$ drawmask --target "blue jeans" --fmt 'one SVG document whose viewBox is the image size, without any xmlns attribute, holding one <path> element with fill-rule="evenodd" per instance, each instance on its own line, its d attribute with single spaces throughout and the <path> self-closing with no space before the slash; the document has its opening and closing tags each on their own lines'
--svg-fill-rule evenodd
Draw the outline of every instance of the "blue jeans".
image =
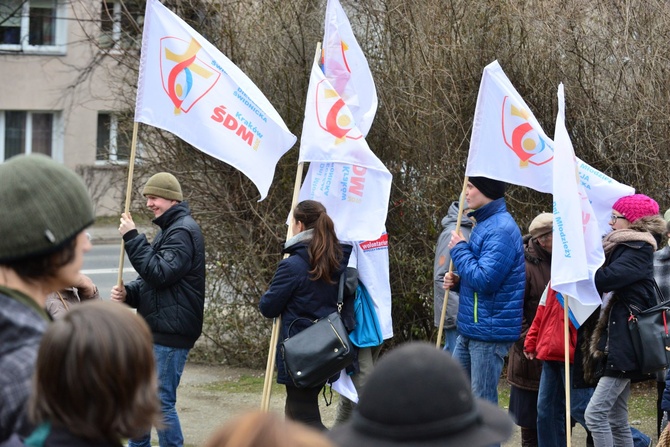
<svg viewBox="0 0 670 447">
<path fill-rule="evenodd" d="M 453 356 L 462 366 L 470 378 L 473 396 L 484 399 L 497 405 L 498 403 L 498 385 L 504 362 L 504 358 L 507 354 L 513 342 L 486 342 L 469 339 L 460 334 L 457 339 L 456 346 Z"/>
<path fill-rule="evenodd" d="M 537 424 L 538 434 L 538 447 L 564 447 L 567 441 L 565 430 L 565 385 L 564 362 L 550 361 L 544 361 L 540 382 L 538 401 L 538 420 Z M 585 412 L 594 392 L 594 388 L 571 388 L 570 400 L 571 404 L 571 417 L 586 429 Z M 650 437 L 631 426 L 630 430 L 634 447 L 648 447 L 651 441 Z M 570 374 L 572 380 L 573 369 L 571 364 Z"/>
<path fill-rule="evenodd" d="M 445 338 L 445 344 L 443 350 L 448 352 L 453 353 L 455 349 L 458 335 L 458 330 L 454 326 L 454 328 L 444 330 Z"/>
<path fill-rule="evenodd" d="M 565 382 L 564 363 L 556 361 L 544 361 L 540 381 L 537 408 L 538 417 L 537 421 L 538 439 L 538 447 L 564 447 L 567 441 L 565 417 L 566 413 L 565 406 Z M 584 413 L 593 392 L 593 388 L 571 388 L 570 397 L 571 406 L 570 410 L 572 418 L 585 427 Z M 572 379 L 572 364 L 569 371 Z"/>
<path fill-rule="evenodd" d="M 159 391 L 164 428 L 158 431 L 159 447 L 182 447 L 184 442 L 181 427 L 175 406 L 176 402 L 176 393 L 187 358 L 190 349 L 175 348 L 154 344 L 154 354 L 158 379 Z M 141 437 L 129 440 L 128 447 L 151 447 L 151 431 Z"/>
</svg>

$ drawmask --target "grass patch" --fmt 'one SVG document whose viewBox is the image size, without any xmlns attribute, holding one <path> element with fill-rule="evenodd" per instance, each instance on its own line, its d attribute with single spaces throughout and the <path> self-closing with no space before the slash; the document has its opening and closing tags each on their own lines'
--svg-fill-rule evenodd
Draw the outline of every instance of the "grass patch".
<svg viewBox="0 0 670 447">
<path fill-rule="evenodd" d="M 207 391 L 218 393 L 235 393 L 258 394 L 262 394 L 264 383 L 264 377 L 260 376 L 251 376 L 245 375 L 237 379 L 232 379 L 228 381 L 222 381 L 212 382 L 197 386 L 200 388 Z M 283 391 L 283 386 L 277 383 L 273 379 L 272 389 L 272 393 L 278 393 Z"/>
</svg>

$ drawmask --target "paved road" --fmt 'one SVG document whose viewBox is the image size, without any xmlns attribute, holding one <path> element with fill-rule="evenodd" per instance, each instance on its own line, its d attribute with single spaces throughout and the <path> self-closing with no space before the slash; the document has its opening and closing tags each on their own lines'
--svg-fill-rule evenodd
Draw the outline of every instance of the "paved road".
<svg viewBox="0 0 670 447">
<path fill-rule="evenodd" d="M 82 272 L 91 278 L 98 288 L 103 299 L 108 299 L 110 294 L 111 288 L 117 283 L 120 254 L 120 244 L 116 243 L 94 243 L 93 247 L 89 252 L 84 255 L 84 262 Z M 136 278 L 137 274 L 128 260 L 124 255 L 123 281 L 128 282 Z"/>
</svg>

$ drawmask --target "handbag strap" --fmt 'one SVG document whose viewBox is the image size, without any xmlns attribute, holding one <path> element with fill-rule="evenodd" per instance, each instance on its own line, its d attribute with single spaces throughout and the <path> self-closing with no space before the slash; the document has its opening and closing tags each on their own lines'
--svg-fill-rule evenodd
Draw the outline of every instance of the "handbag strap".
<svg viewBox="0 0 670 447">
<path fill-rule="evenodd" d="M 653 282 L 655 291 L 655 298 L 656 304 L 651 306 L 650 308 L 660 305 L 666 302 L 665 298 L 662 292 L 655 279 L 656 278 L 652 278 Z M 624 304 L 628 310 L 630 315 L 629 320 L 636 319 L 636 315 L 631 307 L 624 300 Z"/>
<path fill-rule="evenodd" d="M 337 312 L 340 313 L 343 305 L 344 288 L 346 279 L 346 274 L 347 273 L 343 272 L 340 277 L 338 287 L 338 295 L 337 308 Z M 319 320 L 312 320 L 308 318 L 304 317 L 298 317 L 292 321 L 289 326 L 287 332 L 288 337 L 290 337 L 290 333 L 293 325 L 296 321 L 301 320 L 305 320 L 310 321 L 313 325 Z"/>
<path fill-rule="evenodd" d="M 338 289 L 338 293 L 337 310 L 340 314 L 343 306 L 344 289 L 345 287 L 346 277 L 346 269 L 341 275 L 339 280 Z"/>
<path fill-rule="evenodd" d="M 657 304 L 660 304 L 665 302 L 666 300 L 662 292 L 655 279 L 654 277 L 653 281 L 656 292 L 656 300 Z"/>
</svg>

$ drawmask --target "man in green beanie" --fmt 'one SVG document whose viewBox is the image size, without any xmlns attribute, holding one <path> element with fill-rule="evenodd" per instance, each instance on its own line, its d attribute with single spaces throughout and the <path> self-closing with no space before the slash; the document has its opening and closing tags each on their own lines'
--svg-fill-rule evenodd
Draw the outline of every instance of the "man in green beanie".
<svg viewBox="0 0 670 447">
<path fill-rule="evenodd" d="M 137 311 L 147 322 L 152 331 L 164 425 L 158 432 L 160 447 L 183 446 L 184 441 L 176 407 L 176 393 L 189 351 L 202 332 L 205 286 L 205 250 L 203 237 L 199 226 L 191 216 L 190 208 L 183 198 L 181 187 L 177 179 L 171 173 L 161 172 L 151 177 L 144 186 L 143 193 L 147 200 L 146 205 L 155 215 L 153 223 L 161 228 L 151 245 L 144 234 L 138 232 L 130 214 L 122 213 L 120 221 L 119 231 L 123 237 L 126 252 L 139 277 L 125 286 L 121 284 L 113 287 L 111 295 L 112 300 L 126 303 Z M 129 441 L 129 447 L 150 447 L 151 435 L 149 431 L 143 436 Z"/>
<path fill-rule="evenodd" d="M 49 293 L 69 286 L 77 280 L 83 261 L 83 254 L 92 247 L 84 229 L 94 222 L 93 206 L 86 187 L 80 177 L 64 166 L 43 155 L 20 155 L 0 164 L 0 208 L 5 211 L 0 221 L 0 333 L 0 445 L 14 432 L 22 437 L 30 434 L 32 428 L 26 417 L 26 403 L 30 394 L 32 377 L 40 341 L 51 319 L 45 311 L 46 298 Z"/>
</svg>

